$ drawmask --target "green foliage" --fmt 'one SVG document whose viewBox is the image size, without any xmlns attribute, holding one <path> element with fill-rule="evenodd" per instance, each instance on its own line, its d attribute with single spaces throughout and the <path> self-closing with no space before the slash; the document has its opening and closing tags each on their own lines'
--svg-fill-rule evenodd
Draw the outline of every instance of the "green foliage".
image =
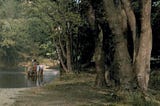
<svg viewBox="0 0 160 106">
<path fill-rule="evenodd" d="M 131 101 L 132 106 L 158 106 L 159 104 L 155 102 L 151 99 L 150 100 L 146 100 L 142 95 L 141 93 L 136 93 L 136 92 L 132 94 L 131 99 L 132 103 Z"/>
<path fill-rule="evenodd" d="M 156 90 L 160 90 L 160 73 L 157 69 L 157 71 L 153 70 L 155 71 L 152 71 L 150 76 L 149 87 L 152 89 Z"/>
<path fill-rule="evenodd" d="M 20 20 L 14 19 L 10 19 L 6 20 L 0 20 L 0 49 L 2 51 L 1 55 L 1 59 L 2 57 L 4 58 L 3 61 L 5 61 L 5 57 L 4 59 L 5 56 L 7 60 L 5 63 L 9 64 L 10 63 L 16 63 L 18 61 L 17 56 L 20 53 L 18 52 L 22 52 L 23 50 L 28 48 L 27 45 L 27 36 L 25 30 L 24 32 L 25 28 L 26 27 L 24 27 L 26 23 L 25 22 L 22 18 L 22 20 L 18 19 Z M 7 59 L 8 57 L 9 59 L 9 60 Z"/>
<path fill-rule="evenodd" d="M 44 54 L 46 50 L 46 54 L 51 55 L 55 55 L 55 46 L 54 44 L 59 42 L 58 38 L 59 40 L 60 38 L 65 49 L 65 46 L 66 38 L 68 35 L 72 37 L 72 41 L 73 41 L 71 45 L 72 45 L 72 55 L 76 58 L 78 57 L 76 53 L 76 48 L 78 44 L 77 43 L 79 42 L 76 42 L 78 38 L 78 29 L 82 22 L 80 15 L 78 11 L 78 7 L 76 1 L 72 0 L 58 0 L 54 1 L 48 0 L 36 0 L 38 1 L 33 1 L 33 5 L 29 11 L 29 15 L 28 17 L 32 19 L 30 20 L 33 20 L 33 17 L 40 20 L 41 21 L 41 25 L 43 26 L 42 23 L 45 25 L 44 29 L 42 28 L 37 27 L 37 29 L 42 31 L 43 30 L 48 32 L 48 35 L 44 37 L 48 38 L 47 39 L 46 41 L 42 40 L 46 43 L 41 45 L 40 46 L 42 52 L 42 49 L 46 49 L 41 53 Z M 34 30 L 32 33 L 32 35 L 34 31 L 36 34 L 38 33 Z M 51 45 L 50 42 L 52 42 L 52 45 L 53 46 L 48 46 Z M 40 37 L 38 34 L 37 36 L 40 38 Z M 36 28 L 32 28 L 30 29 L 34 29 Z M 35 25 L 30 25 L 33 26 Z M 30 22 L 32 23 L 34 22 Z"/>
<path fill-rule="evenodd" d="M 12 55 L 17 57 L 16 59 L 17 61 L 22 58 L 30 58 L 40 56 L 42 56 L 50 58 L 57 58 L 55 43 L 58 43 L 58 39 L 61 39 L 65 51 L 66 42 L 66 38 L 69 34 L 72 38 L 72 47 L 73 63 L 82 57 L 81 56 L 77 51 L 78 47 L 79 44 L 78 39 L 79 28 L 82 24 L 83 23 L 79 12 L 80 7 L 79 5 L 80 1 L 78 0 L 23 0 L 0 0 L 0 12 L 1 20 L 0 31 L 1 29 L 0 36 L 0 44 L 1 48 L 0 49 L 1 55 L 3 58 L 5 54 L 7 56 Z M 7 50 L 14 50 L 14 54 L 10 54 Z"/>
<path fill-rule="evenodd" d="M 6 1 L 2 1 L 2 0 L 0 1 L 2 4 L 0 6 L 0 14 L 1 18 L 0 23 L 0 53 L 1 51 L 0 60 L 2 61 L 1 63 L 13 65 L 17 63 L 19 59 L 19 52 L 22 51 L 23 51 L 24 47 L 22 47 L 26 45 L 27 36 L 25 29 L 26 27 L 26 20 L 20 17 L 18 17 L 18 10 L 20 7 L 16 5 L 20 4 L 14 0 Z M 25 48 L 26 50 L 27 46 Z"/>
<path fill-rule="evenodd" d="M 32 0 L 28 1 L 24 0 L 10 0 L 8 1 L 4 0 L 0 0 L 0 14 L 1 18 L 0 23 L 0 46 L 1 58 L 5 56 L 11 57 L 10 56 L 10 55 L 14 55 L 12 57 L 16 56 L 15 60 L 19 60 L 16 58 L 20 58 L 24 57 L 24 54 L 29 55 L 29 57 L 33 57 L 41 55 L 42 56 L 52 57 L 56 57 L 56 52 L 54 42 L 60 35 L 62 39 L 64 41 L 65 41 L 65 37 L 69 30 L 69 33 L 76 37 L 78 32 L 78 27 L 80 24 L 81 20 L 80 16 L 76 10 L 76 5 L 77 5 L 76 1 L 72 0 L 59 0 L 55 1 L 47 0 Z M 67 25 L 68 21 L 70 24 L 70 26 Z M 10 51 L 13 53 L 8 52 L 6 51 Z M 58 28 L 59 30 L 56 29 Z"/>
</svg>

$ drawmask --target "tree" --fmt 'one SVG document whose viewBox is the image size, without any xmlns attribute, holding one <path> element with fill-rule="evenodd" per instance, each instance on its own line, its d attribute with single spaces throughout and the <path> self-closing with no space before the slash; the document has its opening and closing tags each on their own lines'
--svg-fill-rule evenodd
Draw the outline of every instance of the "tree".
<svg viewBox="0 0 160 106">
<path fill-rule="evenodd" d="M 114 37 L 115 51 L 112 69 L 114 69 L 111 71 L 114 71 L 115 75 L 114 77 L 116 85 L 120 85 L 123 89 L 130 89 L 130 84 L 133 79 L 132 76 L 133 75 L 132 72 L 131 61 L 128 50 L 127 45 L 127 39 L 125 38 L 126 24 L 126 16 L 124 15 L 120 4 L 116 4 L 115 6 L 114 1 L 109 0 L 107 1 L 103 1 L 105 6 L 106 14 L 106 18 L 109 24 L 111 30 Z"/>
<path fill-rule="evenodd" d="M 103 30 L 102 30 L 100 22 L 97 19 L 97 17 L 96 8 L 100 6 L 95 6 L 93 5 L 97 3 L 96 2 L 91 0 L 85 0 L 87 1 L 82 1 L 83 9 L 85 6 L 86 10 L 85 13 L 83 15 L 87 17 L 88 18 L 86 18 L 89 24 L 89 26 L 91 30 L 92 34 L 91 32 L 93 39 L 94 37 L 95 46 L 94 53 L 93 57 L 95 58 L 95 66 L 97 75 L 96 78 L 95 82 L 95 86 L 100 87 L 105 87 L 106 85 L 105 76 L 105 72 L 104 55 L 104 47 L 103 42 L 104 42 L 103 38 L 104 38 L 103 34 Z"/>
<path fill-rule="evenodd" d="M 51 43 L 50 33 L 50 29 L 49 24 L 41 20 L 39 16 L 41 15 L 41 17 L 46 18 L 44 15 L 39 12 L 34 8 L 34 11 L 31 11 L 32 2 L 31 1 L 19 0 L 12 0 L 8 1 L 4 0 L 1 0 L 0 11 L 1 18 L 0 23 L 1 23 L 0 28 L 0 50 L 1 54 L 0 56 L 1 64 L 15 66 L 20 62 L 23 61 L 33 58 L 36 58 L 33 56 L 42 56 L 46 57 L 49 56 L 45 54 L 49 54 L 52 58 L 54 54 L 55 55 L 54 49 Z"/>
<path fill-rule="evenodd" d="M 140 1 L 141 5 L 141 31 L 140 35 L 139 48 L 136 55 L 137 56 L 135 62 L 135 70 L 137 73 L 139 87 L 140 87 L 142 91 L 147 91 L 149 79 L 150 67 L 150 61 L 152 46 L 152 37 L 151 20 L 151 0 L 142 0 Z"/>
<path fill-rule="evenodd" d="M 134 45 L 135 53 L 135 63 L 133 57 L 132 61 L 133 59 L 133 65 L 131 62 L 127 48 L 126 40 L 124 36 L 124 32 L 126 29 L 126 25 L 124 28 L 125 22 L 127 20 L 122 21 L 123 11 L 120 1 L 117 0 L 117 2 L 104 0 L 104 4 L 106 12 L 106 17 L 110 26 L 112 33 L 115 37 L 115 40 L 116 44 L 115 49 L 114 64 L 117 66 L 116 69 L 119 76 L 120 85 L 124 88 L 128 88 L 127 84 L 132 85 L 128 87 L 133 87 L 132 84 L 133 84 L 132 80 L 134 79 L 135 81 L 138 79 L 138 84 L 142 91 L 147 91 L 149 77 L 150 65 L 150 60 L 152 44 L 152 40 L 151 27 L 150 23 L 151 23 L 150 17 L 151 13 L 151 1 L 149 0 L 142 0 L 138 3 L 140 3 L 141 13 L 141 29 L 140 38 L 135 38 L 135 21 L 133 11 L 131 8 L 131 4 L 132 3 L 127 0 L 122 0 L 122 4 L 125 10 L 125 14 L 126 16 L 132 32 L 132 37 Z M 134 78 L 134 71 L 136 74 L 136 79 L 135 80 Z M 111 12 L 111 10 L 113 11 L 115 12 Z M 131 68 L 134 67 L 134 69 Z"/>
<path fill-rule="evenodd" d="M 14 0 L 9 0 L 11 1 L 1 1 L 0 11 L 1 19 L 0 24 L 1 22 L 0 29 L 0 48 L 1 54 L 0 58 L 1 62 L 1 65 L 4 64 L 4 66 L 7 65 L 9 65 L 13 67 L 16 66 L 22 57 L 24 57 L 24 51 L 26 51 L 29 49 L 28 46 L 26 46 L 28 42 L 27 39 L 28 39 L 28 35 L 26 32 L 25 28 L 27 28 L 27 21 L 19 14 L 21 14 L 23 9 L 22 8 L 20 3 Z"/>
<path fill-rule="evenodd" d="M 58 56 L 61 64 L 66 73 L 73 73 L 73 64 L 76 59 L 75 59 L 73 59 L 73 55 L 77 55 L 77 53 L 75 53 L 75 44 L 78 43 L 73 40 L 77 37 L 78 31 L 78 27 L 81 21 L 80 16 L 78 13 L 77 6 L 78 4 L 73 0 L 59 0 L 55 1 L 45 0 L 38 0 L 36 1 L 31 1 L 33 2 L 31 7 L 34 14 L 33 15 L 37 14 L 37 15 L 40 19 L 43 22 L 48 24 L 50 31 L 50 37 L 52 40 L 53 46 L 57 48 L 57 53 L 59 53 Z M 77 56 L 75 56 L 75 58 L 79 57 Z M 36 12 L 38 13 L 35 13 Z"/>
<path fill-rule="evenodd" d="M 104 0 L 98 2 L 98 3 L 95 1 L 90 0 L 86 1 L 81 1 L 87 5 L 89 7 L 85 10 L 88 15 L 88 21 L 92 30 L 94 30 L 96 35 L 98 36 L 98 33 L 96 33 L 96 30 L 101 30 L 104 32 L 109 29 L 104 29 L 101 23 L 105 23 L 106 19 L 108 23 L 113 36 L 114 50 L 115 51 L 110 73 L 115 83 L 115 85 L 119 86 L 123 89 L 133 89 L 138 84 L 141 89 L 145 91 L 147 90 L 148 83 L 149 77 L 150 64 L 150 60 L 152 44 L 152 38 L 150 22 L 151 23 L 150 17 L 151 11 L 151 1 L 149 0 L 137 2 L 141 10 L 140 15 L 140 17 L 135 14 L 133 9 L 131 6 L 132 2 L 127 0 Z M 106 46 L 101 43 L 104 39 L 105 33 L 103 33 L 103 37 L 99 38 L 100 36 L 95 40 L 96 44 L 96 49 L 95 53 L 97 57 L 95 61 L 97 69 L 97 75 L 98 77 L 100 71 L 101 73 L 101 77 L 97 78 L 96 81 L 100 80 L 101 84 L 105 82 L 105 81 L 99 79 L 103 79 L 104 73 L 104 60 L 102 59 L 103 55 L 103 49 L 99 47 L 101 47 Z M 131 43 L 133 47 L 134 48 L 128 48 L 129 42 L 133 42 Z M 128 41 L 128 37 L 132 34 L 132 41 Z M 129 49 L 133 49 L 133 53 L 129 53 Z M 126 32 L 130 29 L 131 33 Z M 137 26 L 140 25 L 141 27 Z M 137 30 L 140 29 L 140 31 Z M 101 27 L 96 27 L 99 26 Z M 147 45 L 149 46 L 144 46 Z"/>
</svg>

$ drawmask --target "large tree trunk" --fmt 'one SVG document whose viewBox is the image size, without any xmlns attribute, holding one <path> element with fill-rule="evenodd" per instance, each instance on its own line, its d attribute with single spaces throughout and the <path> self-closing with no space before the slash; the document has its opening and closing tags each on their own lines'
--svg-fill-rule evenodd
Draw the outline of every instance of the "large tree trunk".
<svg viewBox="0 0 160 106">
<path fill-rule="evenodd" d="M 105 87 L 106 86 L 105 73 L 105 69 L 104 65 L 105 67 L 104 58 L 104 52 L 103 48 L 104 50 L 103 45 L 103 33 L 101 28 L 100 27 L 100 32 L 97 38 L 96 43 L 95 52 L 95 56 L 96 70 L 97 74 L 95 82 L 95 86 L 100 87 Z"/>
<path fill-rule="evenodd" d="M 113 0 L 103 0 L 106 13 L 106 18 L 109 24 L 111 30 L 114 37 L 115 49 L 114 61 L 114 65 L 112 71 L 114 71 L 115 75 L 115 77 L 116 85 L 120 85 L 122 89 L 128 89 L 132 88 L 132 83 L 131 83 L 133 79 L 133 70 L 131 65 L 131 61 L 127 47 L 127 40 L 125 36 L 124 35 L 124 26 L 123 26 L 125 22 L 124 21 L 122 17 L 122 13 L 121 4 L 117 4 L 115 5 Z"/>
<path fill-rule="evenodd" d="M 152 37 L 151 22 L 150 24 L 151 20 L 150 18 L 151 14 L 151 0 L 141 0 L 141 8 L 142 6 L 141 13 L 141 31 L 140 38 L 139 49 L 137 53 L 137 56 L 135 62 L 135 68 L 134 66 L 136 73 L 137 71 L 137 76 L 139 87 L 140 87 L 142 91 L 147 91 L 149 78 L 150 68 L 150 61 L 152 45 Z"/>
<path fill-rule="evenodd" d="M 131 6 L 131 4 L 129 0 L 121 0 L 122 4 L 126 14 L 129 26 L 132 34 L 133 44 L 133 63 L 134 63 L 136 55 L 137 48 L 136 43 L 137 45 L 136 38 L 136 18 Z"/>
<path fill-rule="evenodd" d="M 106 86 L 105 73 L 104 57 L 103 42 L 103 33 L 101 27 L 100 29 L 100 33 L 98 33 L 98 23 L 96 21 L 95 11 L 93 7 L 93 0 L 88 0 L 88 6 L 87 15 L 88 21 L 93 32 L 94 32 L 93 34 L 94 36 L 92 37 L 96 37 L 95 43 L 96 43 L 95 51 L 94 58 L 95 56 L 96 70 L 97 74 L 95 82 L 95 86 L 98 87 L 104 87 Z"/>
</svg>

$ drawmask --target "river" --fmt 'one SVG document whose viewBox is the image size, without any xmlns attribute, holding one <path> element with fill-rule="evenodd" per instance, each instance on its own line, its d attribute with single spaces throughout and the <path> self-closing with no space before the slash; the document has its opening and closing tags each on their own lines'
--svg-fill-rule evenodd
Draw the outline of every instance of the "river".
<svg viewBox="0 0 160 106">
<path fill-rule="evenodd" d="M 53 80 L 55 80 L 53 79 L 59 76 L 59 71 L 58 71 L 54 69 L 46 69 L 45 71 L 44 69 L 44 73 L 43 77 L 37 78 L 28 78 L 24 72 L 20 71 L 7 70 L 7 71 L 4 70 L 0 71 L 0 88 L 26 88 L 31 87 L 42 86 L 47 83 L 48 83 Z"/>
</svg>

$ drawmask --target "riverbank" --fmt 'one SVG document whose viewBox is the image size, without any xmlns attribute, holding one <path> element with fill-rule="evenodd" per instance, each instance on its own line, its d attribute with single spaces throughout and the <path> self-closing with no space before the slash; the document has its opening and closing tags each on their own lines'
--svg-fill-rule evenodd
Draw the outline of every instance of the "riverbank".
<svg viewBox="0 0 160 106">
<path fill-rule="evenodd" d="M 30 90 L 23 92 L 23 95 L 21 95 L 15 99 L 15 103 L 11 106 L 76 106 L 83 105 L 87 106 L 90 105 L 94 105 L 98 104 L 102 106 L 110 103 L 105 100 L 106 99 L 105 94 L 106 94 L 105 89 L 101 90 L 94 87 L 94 81 L 95 75 L 93 74 L 80 74 L 78 75 L 68 75 L 57 79 L 52 82 L 41 88 L 33 88 Z"/>
<path fill-rule="evenodd" d="M 154 71 L 157 73 L 151 73 L 150 86 L 152 90 L 149 89 L 149 94 L 151 98 L 147 102 L 143 100 L 142 95 L 137 92 L 131 92 L 133 93 L 125 92 L 118 92 L 118 93 L 112 88 L 107 88 L 101 89 L 94 87 L 94 83 L 96 75 L 97 74 L 86 73 L 82 73 L 75 75 L 76 74 L 60 76 L 62 77 L 55 79 L 50 83 L 42 87 L 24 88 L 16 88 L 6 89 L 1 88 L 0 91 L 0 106 L 160 106 L 160 92 L 158 84 L 159 85 L 160 79 L 159 75 L 160 75 L 159 71 Z M 51 62 L 50 63 L 45 62 L 42 64 L 46 63 L 45 66 L 45 71 L 51 71 L 53 67 L 55 68 Z M 55 74 L 58 74 L 59 71 L 55 71 L 54 75 Z"/>
<path fill-rule="evenodd" d="M 39 85 L 39 87 L 35 87 L 29 88 L 31 87 L 27 88 L 0 88 L 0 106 L 10 106 L 14 104 L 17 97 L 25 95 L 26 92 L 31 91 L 34 89 L 37 91 L 40 87 Z M 53 71 L 52 74 L 55 74 L 53 75 L 58 76 L 59 72 L 59 71 L 53 69 L 49 69 L 47 67 L 44 71 L 44 73 L 47 73 L 46 76 L 50 76 L 48 74 L 52 73 L 50 72 Z M 48 83 L 44 81 L 44 84 Z M 49 80 L 48 78 L 47 80 Z M 29 94 L 28 92 L 27 94 Z M 26 105 L 28 106 L 28 104 Z"/>
<path fill-rule="evenodd" d="M 142 98 L 142 95 L 137 92 L 121 92 L 115 93 L 115 89 L 107 88 L 101 89 L 94 87 L 95 74 L 93 74 L 83 73 L 85 74 L 71 75 L 64 76 L 55 80 L 43 87 L 33 88 L 29 90 L 23 91 L 20 95 L 15 98 L 15 102 L 10 106 L 158 106 L 160 105 L 159 100 L 160 102 L 160 95 L 159 91 L 149 92 L 152 98 L 146 101 Z"/>
</svg>

